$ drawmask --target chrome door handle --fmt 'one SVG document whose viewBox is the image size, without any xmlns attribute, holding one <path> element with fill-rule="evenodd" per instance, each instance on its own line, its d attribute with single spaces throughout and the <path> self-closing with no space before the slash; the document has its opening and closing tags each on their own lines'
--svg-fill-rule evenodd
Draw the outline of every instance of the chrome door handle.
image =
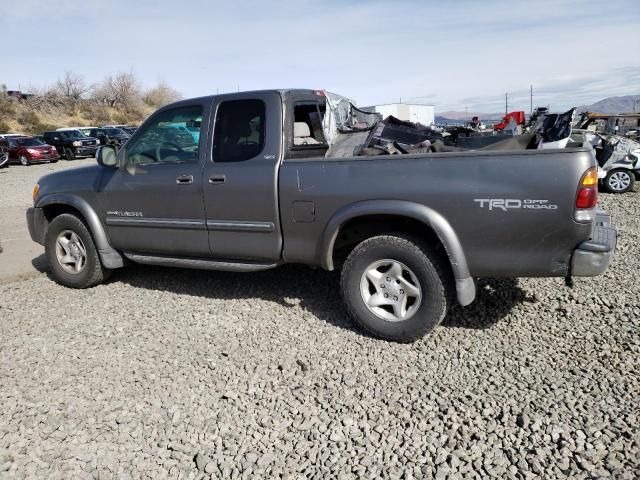
<svg viewBox="0 0 640 480">
<path fill-rule="evenodd" d="M 193 176 L 191 175 L 181 175 L 176 178 L 176 183 L 181 185 L 192 184 L 193 182 Z"/>
<path fill-rule="evenodd" d="M 223 174 L 219 174 L 217 175 L 213 175 L 209 177 L 209 183 L 212 184 L 220 184 L 225 183 L 227 177 Z"/>
</svg>

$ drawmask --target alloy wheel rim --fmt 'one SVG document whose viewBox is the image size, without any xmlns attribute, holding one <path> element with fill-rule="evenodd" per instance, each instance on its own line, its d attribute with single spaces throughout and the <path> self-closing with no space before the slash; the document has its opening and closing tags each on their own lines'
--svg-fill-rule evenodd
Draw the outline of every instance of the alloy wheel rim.
<svg viewBox="0 0 640 480">
<path fill-rule="evenodd" d="M 77 274 L 82 272 L 86 266 L 87 256 L 86 249 L 83 242 L 77 234 L 70 230 L 63 230 L 57 237 L 55 246 L 56 256 L 61 267 L 67 272 L 73 274 Z"/>
<path fill-rule="evenodd" d="M 371 263 L 364 271 L 361 278 L 360 287 L 361 295 L 365 305 L 373 314 L 385 320 L 393 322 L 405 321 L 411 318 L 420 307 L 422 299 L 422 290 L 417 277 L 412 270 L 403 263 L 392 259 L 383 259 Z"/>
<path fill-rule="evenodd" d="M 621 191 L 628 187 L 630 183 L 630 179 L 629 175 L 625 172 L 616 172 L 611 175 L 609 180 L 609 184 L 612 189 L 616 191 Z"/>
<path fill-rule="evenodd" d="M 28 165 L 28 161 L 26 157 L 24 156 L 20 156 L 20 163 L 24 166 Z"/>
</svg>

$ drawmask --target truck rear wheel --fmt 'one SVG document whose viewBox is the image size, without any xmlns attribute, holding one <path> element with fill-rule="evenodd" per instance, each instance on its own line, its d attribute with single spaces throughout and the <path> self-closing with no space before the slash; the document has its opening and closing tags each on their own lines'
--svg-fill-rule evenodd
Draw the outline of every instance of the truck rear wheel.
<svg viewBox="0 0 640 480">
<path fill-rule="evenodd" d="M 102 266 L 99 256 L 90 232 L 80 218 L 72 214 L 61 214 L 53 219 L 48 228 L 45 239 L 45 253 L 54 277 L 59 283 L 72 288 L 88 288 L 103 282 L 109 276 L 110 271 Z"/>
<path fill-rule="evenodd" d="M 389 234 L 369 238 L 358 245 L 350 254 L 344 264 L 341 276 L 341 284 L 342 294 L 349 313 L 357 324 L 370 333 L 380 338 L 402 342 L 408 342 L 418 339 L 432 330 L 444 319 L 448 309 L 450 282 L 442 261 L 418 240 L 403 234 Z"/>
</svg>

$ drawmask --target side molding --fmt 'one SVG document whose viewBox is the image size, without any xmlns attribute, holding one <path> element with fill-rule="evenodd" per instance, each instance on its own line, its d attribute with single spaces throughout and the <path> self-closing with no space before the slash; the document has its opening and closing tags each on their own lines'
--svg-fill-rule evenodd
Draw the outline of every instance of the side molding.
<svg viewBox="0 0 640 480">
<path fill-rule="evenodd" d="M 103 265 L 108 268 L 119 268 L 124 266 L 124 260 L 120 253 L 113 249 L 109 243 L 105 230 L 96 213 L 86 200 L 76 195 L 65 193 L 53 193 L 55 194 L 46 195 L 39 200 L 35 206 L 41 208 L 51 205 L 57 204 L 70 206 L 76 209 L 81 213 L 91 232 Z"/>
<path fill-rule="evenodd" d="M 347 205 L 336 212 L 325 227 L 319 253 L 322 267 L 328 270 L 333 270 L 333 250 L 335 242 L 341 227 L 348 221 L 355 218 L 370 215 L 392 215 L 408 217 L 419 221 L 432 229 L 437 235 L 444 247 L 450 262 L 454 275 L 458 302 L 463 306 L 470 304 L 475 298 L 475 283 L 470 274 L 464 252 L 460 242 L 454 230 L 444 217 L 432 209 L 417 203 L 400 200 L 382 200 L 367 200 Z"/>
</svg>

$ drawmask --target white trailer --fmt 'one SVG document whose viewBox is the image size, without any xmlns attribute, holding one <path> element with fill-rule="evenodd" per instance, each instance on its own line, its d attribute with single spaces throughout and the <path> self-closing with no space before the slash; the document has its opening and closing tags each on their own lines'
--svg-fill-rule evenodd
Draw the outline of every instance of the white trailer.
<svg viewBox="0 0 640 480">
<path fill-rule="evenodd" d="M 431 105 L 397 103 L 377 105 L 362 108 L 362 110 L 380 113 L 383 118 L 391 115 L 401 120 L 416 123 L 420 123 L 424 125 L 432 125 L 435 121 L 435 108 Z"/>
</svg>

